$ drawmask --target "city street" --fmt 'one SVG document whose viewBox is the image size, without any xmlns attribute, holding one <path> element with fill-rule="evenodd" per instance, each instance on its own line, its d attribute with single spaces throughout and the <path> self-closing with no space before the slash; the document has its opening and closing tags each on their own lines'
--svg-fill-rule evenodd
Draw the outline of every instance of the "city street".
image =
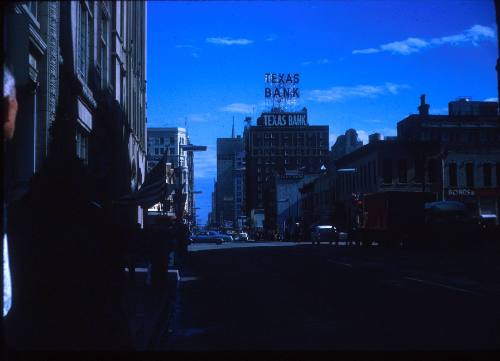
<svg viewBox="0 0 500 361">
<path fill-rule="evenodd" d="M 411 252 L 373 247 L 368 248 L 286 243 L 269 245 L 228 243 L 222 246 L 212 245 L 192 245 L 181 277 L 176 308 L 164 346 L 164 350 L 381 350 L 460 350 L 497 349 L 500 345 L 500 266 L 497 252 L 456 252 L 449 253 Z"/>
</svg>

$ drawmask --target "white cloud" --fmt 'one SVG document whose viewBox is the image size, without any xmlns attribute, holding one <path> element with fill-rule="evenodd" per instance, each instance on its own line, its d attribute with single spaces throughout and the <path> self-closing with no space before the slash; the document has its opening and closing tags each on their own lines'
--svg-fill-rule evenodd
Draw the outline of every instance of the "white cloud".
<svg viewBox="0 0 500 361">
<path fill-rule="evenodd" d="M 358 130 L 360 129 L 356 130 L 358 135 L 359 140 L 363 141 L 363 144 L 368 144 L 368 136 L 369 136 L 367 132 L 363 130 Z"/>
<path fill-rule="evenodd" d="M 436 47 L 447 44 L 456 46 L 457 45 L 470 43 L 474 46 L 478 46 L 480 41 L 491 40 L 496 39 L 496 32 L 495 28 L 476 24 L 459 34 L 450 35 L 426 40 L 415 37 L 410 37 L 405 40 L 392 42 L 381 45 L 377 48 L 358 49 L 352 51 L 352 54 L 371 54 L 381 52 L 389 52 L 393 54 L 407 55 L 419 52 L 423 49 L 427 48 Z"/>
<path fill-rule="evenodd" d="M 196 48 L 192 45 L 184 45 L 180 44 L 182 45 L 176 45 L 175 48 Z"/>
<path fill-rule="evenodd" d="M 394 54 L 398 54 L 407 55 L 412 53 L 419 52 L 421 49 L 429 46 L 428 42 L 422 39 L 418 38 L 408 38 L 407 40 L 401 41 L 392 42 L 387 44 L 384 44 L 380 46 L 381 51 L 388 51 Z"/>
<path fill-rule="evenodd" d="M 398 84 L 386 82 L 384 85 L 366 85 L 344 86 L 335 86 L 328 89 L 306 91 L 306 99 L 321 102 L 335 102 L 342 101 L 346 99 L 359 97 L 364 98 L 374 98 L 380 95 L 384 95 L 388 93 L 395 95 L 398 94 L 400 89 L 410 88 L 409 86 L 404 84 Z"/>
<path fill-rule="evenodd" d="M 253 43 L 255 41 L 248 39 L 242 38 L 238 39 L 234 39 L 226 37 L 213 37 L 209 38 L 206 38 L 206 42 L 214 44 L 231 46 L 232 45 L 248 45 Z"/>
<path fill-rule="evenodd" d="M 192 52 L 191 55 L 191 56 L 195 58 L 199 58 L 200 56 L 200 54 L 196 52 Z"/>
<path fill-rule="evenodd" d="M 478 45 L 478 41 L 489 39 L 495 39 L 496 37 L 494 28 L 489 27 L 476 24 L 469 29 L 460 34 L 459 34 L 437 38 L 432 39 L 432 43 L 437 45 L 446 44 L 459 45 L 457 44 L 469 42 L 476 46 Z"/>
<path fill-rule="evenodd" d="M 368 48 L 366 49 L 354 50 L 353 49 L 352 54 L 369 54 L 376 53 L 380 52 L 380 50 L 375 48 Z"/>
<path fill-rule="evenodd" d="M 484 99 L 484 101 L 489 102 L 498 102 L 498 98 L 496 97 L 490 97 L 492 98 L 488 98 Z"/>
<path fill-rule="evenodd" d="M 253 112 L 253 108 L 255 108 L 254 104 L 237 103 L 233 103 L 220 108 L 221 111 L 235 113 L 247 114 L 251 114 Z"/>
<path fill-rule="evenodd" d="M 325 58 L 314 61 L 305 61 L 301 63 L 301 65 L 306 66 L 313 64 L 325 64 L 329 63 L 329 59 Z"/>
</svg>

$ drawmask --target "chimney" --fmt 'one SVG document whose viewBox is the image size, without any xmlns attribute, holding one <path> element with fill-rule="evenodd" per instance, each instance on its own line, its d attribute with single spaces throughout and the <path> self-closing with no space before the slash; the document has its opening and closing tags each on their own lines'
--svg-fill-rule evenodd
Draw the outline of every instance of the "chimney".
<svg viewBox="0 0 500 361">
<path fill-rule="evenodd" d="M 426 95 L 424 94 L 423 93 L 420 97 L 420 106 L 418 107 L 419 115 L 424 116 L 425 116 L 429 115 L 429 111 L 430 105 L 428 104 L 426 104 L 426 98 L 425 100 Z"/>
</svg>

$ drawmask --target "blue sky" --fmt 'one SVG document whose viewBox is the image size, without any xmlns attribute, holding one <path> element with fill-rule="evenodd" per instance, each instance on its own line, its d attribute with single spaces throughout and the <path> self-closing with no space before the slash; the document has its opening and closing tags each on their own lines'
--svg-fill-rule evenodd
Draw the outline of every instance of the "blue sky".
<svg viewBox="0 0 500 361">
<path fill-rule="evenodd" d="M 259 115 L 264 108 L 264 72 L 300 73 L 301 104 L 308 108 L 310 125 L 330 125 L 330 145 L 349 128 L 355 128 L 366 143 L 368 134 L 377 131 L 385 135 L 395 135 L 396 122 L 417 111 L 420 94 L 426 93 L 431 113 L 446 114 L 448 102 L 462 96 L 469 96 L 476 100 L 497 98 L 495 67 L 498 51 L 493 0 L 445 1 L 360 1 L 355 1 L 177 2 L 148 1 L 147 70 L 148 126 L 187 126 L 193 144 L 208 145 L 208 151 L 195 154 L 195 185 L 203 193 L 196 196 L 199 217 L 204 224 L 211 206 L 211 193 L 216 175 L 216 137 L 230 137 L 233 115 L 237 134 L 242 134 L 244 116 Z"/>
</svg>

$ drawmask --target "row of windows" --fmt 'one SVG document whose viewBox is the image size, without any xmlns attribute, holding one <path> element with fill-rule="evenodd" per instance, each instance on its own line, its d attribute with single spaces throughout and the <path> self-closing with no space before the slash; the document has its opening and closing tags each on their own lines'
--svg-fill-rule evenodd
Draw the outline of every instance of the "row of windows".
<svg viewBox="0 0 500 361">
<path fill-rule="evenodd" d="M 497 135 L 489 129 L 475 130 L 464 131 L 463 129 L 459 129 L 445 130 L 441 128 L 437 128 L 439 129 L 425 130 L 422 131 L 422 140 L 429 141 L 433 141 L 449 143 L 472 143 L 476 144 L 481 143 L 492 143 L 496 140 L 500 140 L 498 132 Z"/>
<path fill-rule="evenodd" d="M 396 182 L 400 184 L 404 184 L 412 182 L 417 183 L 423 183 L 425 175 L 427 183 L 433 183 L 437 181 L 440 169 L 438 160 L 434 159 L 430 159 L 425 163 L 421 160 L 416 160 L 410 165 L 408 159 L 402 158 L 395 161 L 392 159 L 386 159 L 382 160 L 381 173 L 383 184 L 392 184 L 394 181 L 393 169 L 395 164 L 397 172 L 396 177 Z M 339 187 L 344 191 L 351 192 L 356 190 L 365 189 L 377 184 L 377 168 L 374 160 L 358 167 L 356 172 L 349 173 L 345 174 L 339 178 Z M 472 162 L 467 162 L 464 166 L 460 168 L 463 173 L 465 184 L 459 184 L 459 168 L 457 163 L 448 163 L 448 169 L 449 187 L 455 187 L 461 186 L 472 187 L 478 186 L 476 183 L 476 169 Z M 487 187 L 493 186 L 493 169 L 495 166 L 496 178 L 496 186 L 500 186 L 500 164 L 485 163 L 481 165 L 482 171 L 482 186 Z M 408 175 L 410 166 L 413 166 L 413 178 L 409 179 Z"/>
<path fill-rule="evenodd" d="M 325 139 L 325 135 L 323 132 L 309 133 L 299 132 L 295 132 L 293 133 L 264 133 L 258 134 L 258 133 L 254 135 L 254 139 L 262 139 L 262 137 L 265 139 L 279 139 L 286 140 L 290 139 L 303 138 L 307 135 L 308 138 L 314 137 L 318 137 L 321 140 Z"/>
<path fill-rule="evenodd" d="M 175 144 L 176 142 L 176 138 L 175 136 L 165 137 L 162 136 L 158 137 L 154 137 L 150 136 L 149 138 L 148 136 L 148 144 L 153 145 L 162 145 L 166 144 L 166 141 L 169 140 L 169 143 L 167 144 Z M 184 144 L 184 138 L 181 137 L 179 142 L 181 143 L 179 144 Z"/>
<path fill-rule="evenodd" d="M 482 166 L 482 171 L 483 179 L 482 186 L 487 187 L 493 186 L 493 166 L 496 170 L 496 186 L 500 187 L 500 163 L 496 163 L 496 165 L 489 163 L 483 163 Z M 475 168 L 473 162 L 467 162 L 464 167 L 461 167 L 463 170 L 465 178 L 465 187 L 475 187 Z M 453 162 L 448 164 L 448 168 L 449 184 L 450 187 L 456 187 L 460 185 L 458 181 L 459 177 L 459 168 L 457 163 Z"/>
<path fill-rule="evenodd" d="M 253 156 L 264 155 L 283 156 L 308 155 L 327 155 L 327 150 L 316 148 L 290 149 L 286 149 L 272 148 L 270 149 L 253 149 Z"/>
<path fill-rule="evenodd" d="M 294 146 L 325 147 L 327 146 L 326 142 L 322 140 L 318 140 L 314 137 L 305 139 L 297 137 L 297 138 L 279 141 L 278 139 L 267 139 L 263 140 L 259 138 L 254 138 L 252 145 L 255 147 L 271 147 L 276 146 L 280 147 L 287 146 Z"/>
<path fill-rule="evenodd" d="M 149 149 L 148 153 L 156 155 L 165 155 L 163 154 L 172 155 L 176 155 L 175 148 L 171 147 L 172 148 L 161 148 L 155 147 L 153 148 L 149 148 Z"/>
</svg>

